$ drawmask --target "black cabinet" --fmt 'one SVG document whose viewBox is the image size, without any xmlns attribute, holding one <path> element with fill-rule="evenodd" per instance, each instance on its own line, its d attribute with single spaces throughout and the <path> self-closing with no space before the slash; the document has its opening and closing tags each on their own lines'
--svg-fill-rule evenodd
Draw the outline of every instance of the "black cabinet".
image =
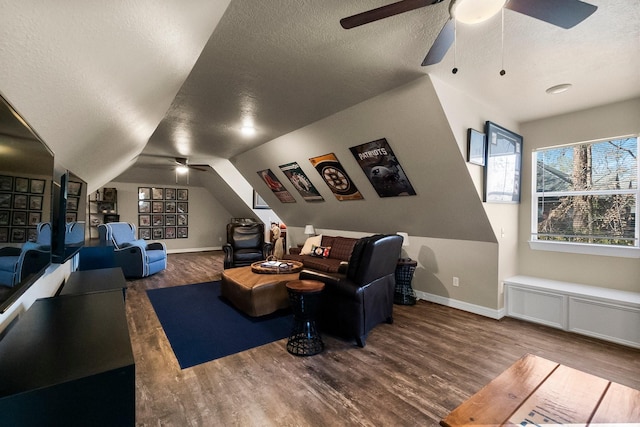
<svg viewBox="0 0 640 427">
<path fill-rule="evenodd" d="M 71 273 L 61 290 L 60 295 L 71 295 L 110 291 L 117 290 L 121 291 L 124 296 L 127 286 L 126 280 L 120 267 L 108 268 L 79 271 Z"/>
<path fill-rule="evenodd" d="M 0 426 L 133 426 L 135 422 L 135 366 L 129 336 L 122 291 L 115 290 L 90 294 L 62 296 L 37 300 L 0 342 Z"/>
<path fill-rule="evenodd" d="M 79 270 L 90 270 L 116 267 L 115 262 L 114 247 L 109 245 L 99 243 L 99 242 L 92 241 L 81 248 L 79 259 Z"/>
</svg>

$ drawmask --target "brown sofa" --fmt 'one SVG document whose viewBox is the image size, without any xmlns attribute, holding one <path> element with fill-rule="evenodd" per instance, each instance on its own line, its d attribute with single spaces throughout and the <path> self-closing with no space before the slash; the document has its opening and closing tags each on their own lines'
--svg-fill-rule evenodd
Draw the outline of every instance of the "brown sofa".
<svg viewBox="0 0 640 427">
<path fill-rule="evenodd" d="M 330 236 L 322 235 L 321 247 L 331 247 L 327 258 L 309 255 L 300 255 L 301 248 L 290 248 L 289 253 L 284 255 L 284 259 L 295 260 L 303 263 L 305 268 L 327 273 L 332 273 L 345 272 L 354 247 L 356 243 L 359 239 L 355 238 L 350 238 L 338 236 Z"/>
</svg>

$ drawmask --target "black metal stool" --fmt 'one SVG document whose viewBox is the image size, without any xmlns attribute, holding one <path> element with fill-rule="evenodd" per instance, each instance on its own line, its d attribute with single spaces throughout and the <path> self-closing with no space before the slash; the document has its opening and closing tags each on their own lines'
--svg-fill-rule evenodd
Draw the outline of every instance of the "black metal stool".
<svg viewBox="0 0 640 427">
<path fill-rule="evenodd" d="M 292 354 L 300 356 L 309 356 L 317 354 L 323 351 L 324 347 L 321 337 L 317 329 L 315 319 L 320 303 L 320 295 L 325 285 L 321 281 L 307 280 L 297 280 L 291 281 L 286 284 L 294 317 L 293 327 L 287 342 L 287 350 Z"/>
<path fill-rule="evenodd" d="M 411 286 L 412 277 L 417 266 L 417 261 L 407 258 L 400 258 L 398 261 L 395 273 L 396 282 L 394 296 L 394 303 L 402 305 L 414 305 L 416 302 L 416 296 L 414 291 Z"/>
</svg>

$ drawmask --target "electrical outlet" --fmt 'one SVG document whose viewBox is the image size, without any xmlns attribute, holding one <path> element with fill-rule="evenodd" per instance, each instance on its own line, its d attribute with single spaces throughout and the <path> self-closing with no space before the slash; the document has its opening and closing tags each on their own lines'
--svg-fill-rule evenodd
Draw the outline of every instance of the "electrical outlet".
<svg viewBox="0 0 640 427">
<path fill-rule="evenodd" d="M 453 279 L 453 283 L 452 283 L 454 287 L 458 287 L 459 285 L 459 278 L 454 276 Z"/>
</svg>

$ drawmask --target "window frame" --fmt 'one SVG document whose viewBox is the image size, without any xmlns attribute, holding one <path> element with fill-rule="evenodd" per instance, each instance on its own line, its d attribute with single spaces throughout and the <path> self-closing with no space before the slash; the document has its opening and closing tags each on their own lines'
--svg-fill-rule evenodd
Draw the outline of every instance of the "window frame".
<svg viewBox="0 0 640 427">
<path fill-rule="evenodd" d="M 531 158 L 531 224 L 529 245 L 531 249 L 538 250 L 589 255 L 610 256 L 628 258 L 640 258 L 640 225 L 637 220 L 640 216 L 640 155 L 636 156 L 637 170 L 636 185 L 635 189 L 577 191 L 568 191 L 538 192 L 537 185 L 537 176 L 538 172 L 537 163 L 538 153 L 555 148 L 569 147 L 581 144 L 596 144 L 602 142 L 631 138 L 636 138 L 637 152 L 640 154 L 640 135 L 633 134 L 623 136 L 607 138 L 553 146 L 541 147 L 533 150 Z M 636 220 L 634 234 L 635 245 L 630 246 L 554 241 L 538 239 L 538 199 L 543 196 L 556 196 L 561 197 L 565 196 L 592 195 L 599 196 L 617 194 L 632 194 L 636 196 L 635 211 Z"/>
</svg>

